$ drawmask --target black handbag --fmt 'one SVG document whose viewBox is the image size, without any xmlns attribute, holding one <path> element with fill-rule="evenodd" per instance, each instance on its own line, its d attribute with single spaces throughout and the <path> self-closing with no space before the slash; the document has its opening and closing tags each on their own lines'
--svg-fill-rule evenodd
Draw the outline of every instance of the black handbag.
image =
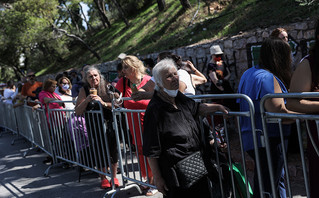
<svg viewBox="0 0 319 198">
<path fill-rule="evenodd" d="M 206 168 L 202 157 L 200 151 L 198 151 L 180 161 L 173 167 L 176 173 L 177 179 L 178 179 L 179 187 L 184 188 L 188 188 L 195 184 L 196 183 L 201 179 L 208 174 L 207 170 Z"/>
</svg>

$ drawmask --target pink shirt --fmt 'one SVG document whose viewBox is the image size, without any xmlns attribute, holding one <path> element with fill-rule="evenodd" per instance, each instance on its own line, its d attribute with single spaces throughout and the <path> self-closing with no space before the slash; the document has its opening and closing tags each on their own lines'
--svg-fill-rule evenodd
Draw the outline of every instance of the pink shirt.
<svg viewBox="0 0 319 198">
<path fill-rule="evenodd" d="M 60 96 L 54 92 L 53 93 L 46 91 L 42 90 L 39 94 L 39 98 L 40 102 L 44 105 L 47 118 L 49 121 L 48 116 L 48 108 L 46 103 L 44 103 L 44 98 L 55 98 L 57 100 L 62 100 Z M 59 103 L 49 103 L 49 108 L 52 109 L 62 109 L 64 108 L 60 106 Z"/>
</svg>

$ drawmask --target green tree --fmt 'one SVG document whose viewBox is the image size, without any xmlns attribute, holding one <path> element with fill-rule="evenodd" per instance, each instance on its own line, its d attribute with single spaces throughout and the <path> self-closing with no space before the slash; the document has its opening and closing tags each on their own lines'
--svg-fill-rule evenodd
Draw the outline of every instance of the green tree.
<svg viewBox="0 0 319 198">
<path fill-rule="evenodd" d="M 24 71 L 31 69 L 38 71 L 48 66 L 62 67 L 66 64 L 65 59 L 66 55 L 70 53 L 69 47 L 73 45 L 81 45 L 95 56 L 99 60 L 99 56 L 81 37 L 83 36 L 82 29 L 79 25 L 82 20 L 81 16 L 73 15 L 73 19 L 77 22 L 73 24 L 70 14 L 75 7 L 79 8 L 79 1 L 65 2 L 65 4 L 69 6 L 70 12 L 63 8 L 57 0 L 18 0 L 13 3 L 7 5 L 4 9 L 0 10 L 0 24 L 3 26 L 0 29 L 0 65 L 1 69 L 9 68 L 14 72 L 17 77 L 24 75 Z"/>
</svg>

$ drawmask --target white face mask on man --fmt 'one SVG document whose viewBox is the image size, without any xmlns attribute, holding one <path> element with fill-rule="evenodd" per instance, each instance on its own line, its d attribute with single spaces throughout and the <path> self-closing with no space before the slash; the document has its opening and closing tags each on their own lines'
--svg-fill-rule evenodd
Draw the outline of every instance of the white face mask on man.
<svg viewBox="0 0 319 198">
<path fill-rule="evenodd" d="M 174 90 L 169 90 L 165 88 L 163 88 L 163 91 L 169 95 L 171 97 L 176 97 L 178 93 L 178 89 Z"/>
</svg>

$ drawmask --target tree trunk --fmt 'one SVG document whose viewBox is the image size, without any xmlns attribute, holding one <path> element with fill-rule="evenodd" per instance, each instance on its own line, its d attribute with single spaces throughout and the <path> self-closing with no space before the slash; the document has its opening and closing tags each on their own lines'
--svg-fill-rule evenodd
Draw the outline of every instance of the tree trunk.
<svg viewBox="0 0 319 198">
<path fill-rule="evenodd" d="M 206 0 L 205 3 L 205 4 L 207 7 L 208 15 L 210 15 L 211 14 L 210 9 L 210 0 Z"/>
<path fill-rule="evenodd" d="M 105 5 L 101 5 L 101 1 L 99 0 L 94 0 L 95 5 L 96 3 L 97 9 L 101 18 L 103 24 L 105 28 L 106 27 L 105 25 L 106 23 L 109 28 L 111 27 L 111 24 L 108 19 L 106 15 L 103 11 L 103 10 L 102 6 L 106 6 Z"/>
<path fill-rule="evenodd" d="M 157 0 L 157 4 L 158 4 L 159 11 L 163 11 L 166 7 L 166 5 L 165 0 Z"/>
<path fill-rule="evenodd" d="M 61 32 L 67 36 L 74 39 L 78 41 L 86 47 L 99 61 L 101 59 L 97 52 L 94 50 L 79 37 L 73 34 L 69 34 L 66 30 L 57 28 L 58 27 L 53 26 L 53 29 L 57 31 Z"/>
<path fill-rule="evenodd" d="M 91 27 L 91 26 L 88 21 L 86 17 L 82 7 L 80 3 L 78 3 L 78 4 L 80 8 L 81 13 L 83 16 L 85 22 L 86 22 L 88 30 L 90 30 L 90 32 L 92 28 Z"/>
<path fill-rule="evenodd" d="M 124 11 L 121 6 L 118 2 L 117 0 L 112 0 L 113 3 L 117 8 L 119 12 L 120 16 L 126 25 L 127 27 L 129 24 L 127 19 L 126 19 Z"/>
<path fill-rule="evenodd" d="M 77 23 L 72 11 L 71 11 L 65 2 L 64 1 L 64 6 L 65 6 L 70 16 L 72 22 L 76 28 L 76 29 L 79 34 L 80 30 L 78 24 L 79 23 Z"/>
<path fill-rule="evenodd" d="M 180 0 L 182 6 L 184 10 L 190 9 L 191 7 L 191 3 L 190 5 L 189 0 Z"/>
</svg>

